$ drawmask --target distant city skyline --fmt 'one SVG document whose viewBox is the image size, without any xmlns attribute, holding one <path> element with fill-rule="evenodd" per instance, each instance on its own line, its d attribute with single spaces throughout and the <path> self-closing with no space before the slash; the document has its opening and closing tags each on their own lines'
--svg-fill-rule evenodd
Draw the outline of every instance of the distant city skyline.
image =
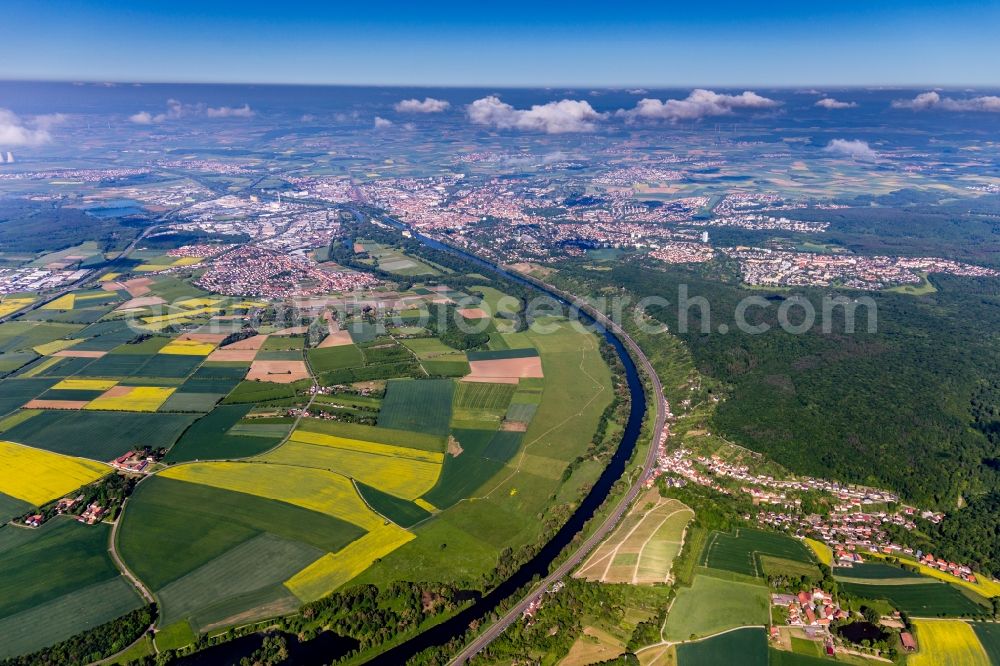
<svg viewBox="0 0 1000 666">
<path fill-rule="evenodd" d="M 518 0 L 496 7 L 453 2 L 425 4 L 389 2 L 376 5 L 301 3 L 153 1 L 132 5 L 64 0 L 42 3 L 14 0 L 4 4 L 0 35 L 6 57 L 0 62 L 0 79 L 104 81 L 409 85 L 572 86 L 918 86 L 947 85 L 987 87 L 999 84 L 1000 45 L 994 31 L 1000 20 L 1000 3 L 960 1 L 947 3 L 915 1 L 812 3 L 774 2 L 764 5 L 723 1 L 677 4 L 529 3 Z"/>
</svg>

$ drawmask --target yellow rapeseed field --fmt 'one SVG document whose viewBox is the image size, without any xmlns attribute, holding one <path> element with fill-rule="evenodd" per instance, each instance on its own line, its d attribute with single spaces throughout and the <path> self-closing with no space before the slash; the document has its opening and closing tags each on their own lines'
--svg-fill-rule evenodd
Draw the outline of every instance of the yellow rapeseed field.
<svg viewBox="0 0 1000 666">
<path fill-rule="evenodd" d="M 201 257 L 180 257 L 172 262 L 171 266 L 189 266 L 201 263 L 204 259 Z"/>
<path fill-rule="evenodd" d="M 117 385 L 118 380 L 100 379 L 68 378 L 62 380 L 51 387 L 53 390 L 100 390 L 105 391 Z"/>
<path fill-rule="evenodd" d="M 907 660 L 908 666 L 990 666 L 990 660 L 971 626 L 966 622 L 959 620 L 914 620 L 918 645 L 918 652 L 909 656 Z"/>
<path fill-rule="evenodd" d="M 187 308 L 200 308 L 217 304 L 221 299 L 209 297 L 203 297 L 199 298 L 191 298 L 177 301 L 173 304 L 175 305 Z"/>
<path fill-rule="evenodd" d="M 0 317 L 6 316 L 34 302 L 35 298 L 33 297 L 8 297 L 0 300 Z"/>
<path fill-rule="evenodd" d="M 102 282 L 106 282 L 111 281 L 121 276 L 123 274 L 119 273 L 112 272 L 104 275 L 97 281 Z"/>
<path fill-rule="evenodd" d="M 416 505 L 431 513 L 435 513 L 440 512 L 438 508 L 429 502 L 421 498 L 418 498 L 413 500 Z"/>
<path fill-rule="evenodd" d="M 392 523 L 378 527 L 339 551 L 323 556 L 285 582 L 285 586 L 304 602 L 313 601 L 329 594 L 370 567 L 374 561 L 387 555 L 414 538 L 413 534 Z"/>
<path fill-rule="evenodd" d="M 58 498 L 100 478 L 112 470 L 107 466 L 93 461 L 67 456 L 6 441 L 0 441 L 0 492 L 38 506 Z"/>
<path fill-rule="evenodd" d="M 427 451 L 405 447 L 352 439 L 301 430 L 297 430 L 291 434 L 291 440 L 305 443 L 368 453 L 376 455 L 397 457 L 435 463 L 443 463 L 445 455 L 441 452 Z"/>
<path fill-rule="evenodd" d="M 70 310 L 74 308 L 75 302 L 75 294 L 69 293 L 71 294 L 66 294 L 42 306 L 41 309 L 46 310 Z"/>
<path fill-rule="evenodd" d="M 820 562 L 827 566 L 832 566 L 833 558 L 833 553 L 830 547 L 824 543 L 814 539 L 806 538 L 804 540 L 806 545 L 809 547 Z"/>
<path fill-rule="evenodd" d="M 141 386 L 139 387 L 115 387 L 87 404 L 84 409 L 93 410 L 148 412 L 154 412 L 170 397 L 177 387 L 155 387 Z"/>
<path fill-rule="evenodd" d="M 352 482 L 346 477 L 325 470 L 279 464 L 244 462 L 215 462 L 179 465 L 166 470 L 161 474 L 167 477 L 282 501 L 339 518 L 370 531 L 384 524 L 385 520 L 369 508 L 357 493 Z"/>
<path fill-rule="evenodd" d="M 38 355 L 46 356 L 71 347 L 83 341 L 83 339 L 62 339 L 39 345 L 32 348 Z"/>
<path fill-rule="evenodd" d="M 157 352 L 163 354 L 183 355 L 206 356 L 214 351 L 215 345 L 211 343 L 194 340 L 186 340 L 174 339 Z"/>
<path fill-rule="evenodd" d="M 336 447 L 310 444 L 292 440 L 266 455 L 262 459 L 285 464 L 326 469 L 338 472 L 403 499 L 415 499 L 432 489 L 435 485 L 442 467 L 441 463 L 382 455 Z"/>
</svg>

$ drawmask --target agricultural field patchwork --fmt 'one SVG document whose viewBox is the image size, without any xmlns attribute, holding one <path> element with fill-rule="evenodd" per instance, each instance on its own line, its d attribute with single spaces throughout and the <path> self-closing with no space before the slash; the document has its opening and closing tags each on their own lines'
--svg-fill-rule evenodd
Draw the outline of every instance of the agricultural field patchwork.
<svg viewBox="0 0 1000 666">
<path fill-rule="evenodd" d="M 358 495 L 351 481 L 344 476 L 324 470 L 281 464 L 226 462 L 211 463 L 195 463 L 176 466 L 164 471 L 160 476 L 170 479 L 175 479 L 258 496 L 283 502 L 336 517 L 368 530 L 378 527 L 383 523 L 382 519 L 369 509 Z"/>
<path fill-rule="evenodd" d="M 7 439 L 50 451 L 102 461 L 108 461 L 138 445 L 145 446 L 169 448 L 185 429 L 198 417 L 194 414 L 178 414 L 127 412 L 83 411 L 46 411 L 12 427 L 4 435 Z"/>
<path fill-rule="evenodd" d="M 106 463 L 137 446 L 166 450 L 165 458 L 135 488 L 121 517 L 115 545 L 126 566 L 153 591 L 160 613 L 155 644 L 164 650 L 188 645 L 201 633 L 287 613 L 352 583 L 439 577 L 443 544 L 463 558 L 444 578 L 474 580 L 493 568 L 503 547 L 527 545 L 539 528 L 537 517 L 561 483 L 561 468 L 582 451 L 609 396 L 608 372 L 591 337 L 560 327 L 547 347 L 529 332 L 496 339 L 504 352 L 475 352 L 481 368 L 502 367 L 507 376 L 500 381 L 455 381 L 471 372 L 467 355 L 430 336 L 393 340 L 359 317 L 351 317 L 330 344 L 309 347 L 298 324 L 263 324 L 259 334 L 221 345 L 243 325 L 226 317 L 235 304 L 194 289 L 180 276 L 129 277 L 125 273 L 105 281 L 101 292 L 73 292 L 43 312 L 56 320 L 0 323 L 0 361 L 7 361 L 12 377 L 0 383 L 0 433 L 0 513 L 5 519 L 62 496 L 112 471 Z M 20 632 L 9 649 L 21 652 L 46 645 L 140 606 L 142 598 L 107 560 L 107 525 L 86 526 L 58 518 L 27 534 L 45 536 L 53 526 L 95 539 L 85 547 L 74 544 L 76 556 L 93 560 L 64 585 L 42 594 L 26 583 L 39 604 L 0 610 L 0 631 Z M 665 578 L 674 545 L 667 532 L 683 528 L 671 523 L 652 531 L 668 549 L 646 548 L 636 574 L 641 583 Z M 293 410 L 310 402 L 313 372 L 323 381 L 357 384 L 315 394 L 310 416 L 299 419 Z M 570 394 L 545 397 L 541 366 L 551 362 L 557 381 L 571 380 Z M 517 458 L 537 417 L 542 419 L 534 444 L 548 449 Z M 32 552 L 30 543 L 4 545 L 10 529 L 0 529 L 0 554 Z M 469 300 L 460 292 L 436 288 L 424 298 Z M 166 258 L 155 254 L 145 258 L 150 273 Z M 410 327 L 402 335 L 433 335 L 426 328 Z M 25 633 L 22 627 L 41 622 L 45 630 Z M 56 554 L 69 547 L 47 542 Z M 41 481 L 20 470 L 45 473 Z M 5 462 L 16 453 L 20 467 Z"/>
</svg>

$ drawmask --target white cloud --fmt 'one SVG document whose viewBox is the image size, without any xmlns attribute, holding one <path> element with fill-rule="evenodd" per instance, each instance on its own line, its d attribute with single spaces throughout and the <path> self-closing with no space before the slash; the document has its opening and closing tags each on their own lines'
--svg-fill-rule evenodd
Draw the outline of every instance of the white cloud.
<svg viewBox="0 0 1000 666">
<path fill-rule="evenodd" d="M 390 120 L 377 116 L 376 116 L 374 120 L 374 129 L 384 129 L 392 126 L 394 124 Z"/>
<path fill-rule="evenodd" d="M 240 107 L 233 107 L 223 106 L 215 108 L 207 108 L 206 113 L 207 117 L 212 118 L 229 118 L 233 117 L 244 118 L 254 117 L 255 113 L 247 103 Z"/>
<path fill-rule="evenodd" d="M 781 102 L 764 97 L 752 91 L 746 91 L 738 95 L 722 94 L 703 89 L 694 89 L 685 100 L 670 99 L 663 101 L 657 99 L 645 98 L 639 101 L 634 109 L 619 111 L 628 119 L 656 119 L 674 122 L 682 120 L 696 120 L 704 117 L 727 115 L 738 109 L 771 109 L 780 106 Z"/>
<path fill-rule="evenodd" d="M 566 99 L 541 105 L 533 105 L 530 109 L 521 110 L 501 101 L 498 96 L 492 95 L 474 101 L 467 108 L 468 117 L 474 124 L 487 125 L 502 129 L 517 129 L 543 132 L 553 134 L 572 132 L 589 132 L 596 130 L 596 122 L 608 115 L 596 112 L 588 102 Z"/>
<path fill-rule="evenodd" d="M 316 116 L 312 114 L 304 114 L 300 117 L 300 121 L 307 123 L 313 122 L 316 120 Z"/>
<path fill-rule="evenodd" d="M 148 125 L 153 124 L 154 118 L 148 111 L 142 111 L 131 115 L 129 118 L 130 122 L 142 125 Z"/>
<path fill-rule="evenodd" d="M 42 130 L 48 130 L 64 123 L 70 118 L 66 114 L 60 113 L 53 113 L 34 116 L 31 121 L 32 126 Z"/>
<path fill-rule="evenodd" d="M 51 142 L 51 136 L 45 127 L 39 127 L 35 129 L 27 127 L 19 117 L 10 110 L 0 108 L 0 146 L 33 146 Z"/>
<path fill-rule="evenodd" d="M 627 94 L 639 95 L 643 95 L 648 94 L 648 90 L 641 88 L 634 88 L 626 90 Z"/>
<path fill-rule="evenodd" d="M 867 142 L 859 140 L 833 139 L 823 150 L 826 152 L 839 156 L 850 157 L 857 160 L 872 161 L 877 159 L 877 153 L 871 148 Z"/>
<path fill-rule="evenodd" d="M 839 109 L 854 108 L 858 106 L 856 102 L 850 102 L 840 101 L 830 97 L 826 97 L 816 102 L 815 106 L 830 110 Z"/>
<path fill-rule="evenodd" d="M 415 99 L 408 99 L 398 102 L 394 107 L 397 112 L 404 113 L 436 113 L 446 111 L 450 106 L 449 101 L 427 97 L 422 101 Z"/>
<path fill-rule="evenodd" d="M 175 99 L 168 99 L 166 103 L 166 111 L 154 114 L 148 111 L 141 111 L 129 116 L 129 120 L 135 124 L 148 125 L 161 123 L 167 120 L 176 120 L 187 116 L 198 115 L 204 115 L 210 118 L 252 117 L 255 113 L 246 103 L 241 107 L 232 107 L 224 106 L 208 109 L 204 103 L 190 104 L 185 104 Z"/>
<path fill-rule="evenodd" d="M 896 100 L 892 102 L 892 108 L 918 110 L 938 109 L 955 112 L 1000 112 L 1000 96 L 983 96 L 959 99 L 941 96 L 938 92 L 932 91 L 919 94 L 911 100 Z"/>
</svg>

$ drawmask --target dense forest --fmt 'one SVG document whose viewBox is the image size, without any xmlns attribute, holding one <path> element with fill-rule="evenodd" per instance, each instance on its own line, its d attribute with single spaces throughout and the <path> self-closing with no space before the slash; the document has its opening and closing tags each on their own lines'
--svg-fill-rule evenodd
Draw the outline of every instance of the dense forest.
<svg viewBox="0 0 1000 666">
<path fill-rule="evenodd" d="M 1000 391 L 995 378 L 1000 376 L 1000 288 L 996 280 L 930 276 L 938 292 L 918 297 L 885 292 L 869 294 L 877 306 L 877 331 L 868 333 L 866 308 L 858 308 L 855 333 L 844 333 L 843 308 L 835 308 L 830 333 L 823 333 L 819 325 L 800 336 L 780 330 L 776 312 L 791 292 L 770 293 L 743 287 L 712 268 L 666 268 L 633 260 L 614 264 L 610 271 L 592 272 L 581 262 L 561 265 L 560 280 L 573 290 L 595 293 L 607 284 L 622 285 L 636 297 L 660 295 L 672 305 L 648 310 L 684 340 L 700 373 L 720 382 L 725 396 L 713 416 L 713 431 L 769 456 L 794 472 L 888 488 L 899 492 L 905 501 L 946 511 L 950 517 L 939 526 L 925 525 L 938 552 L 951 558 L 982 562 L 984 570 L 1000 570 L 1000 419 Z M 702 311 L 696 306 L 688 308 L 688 333 L 678 333 L 678 287 L 686 284 L 690 297 L 704 296 L 710 305 L 711 333 L 701 333 Z M 733 315 L 740 300 L 748 296 L 767 297 L 745 313 L 748 324 L 770 324 L 768 333 L 755 335 L 739 331 Z M 819 317 L 823 297 L 857 298 L 861 292 L 809 289 L 795 291 L 814 304 Z M 730 328 L 724 335 L 717 330 L 721 323 Z"/>
<path fill-rule="evenodd" d="M 58 250 L 77 245 L 85 241 L 94 240 L 105 251 L 122 250 L 140 234 L 149 221 L 141 218 L 104 218 L 88 214 L 80 209 L 16 199 L 0 202 L 0 251 L 34 253 Z"/>
</svg>

